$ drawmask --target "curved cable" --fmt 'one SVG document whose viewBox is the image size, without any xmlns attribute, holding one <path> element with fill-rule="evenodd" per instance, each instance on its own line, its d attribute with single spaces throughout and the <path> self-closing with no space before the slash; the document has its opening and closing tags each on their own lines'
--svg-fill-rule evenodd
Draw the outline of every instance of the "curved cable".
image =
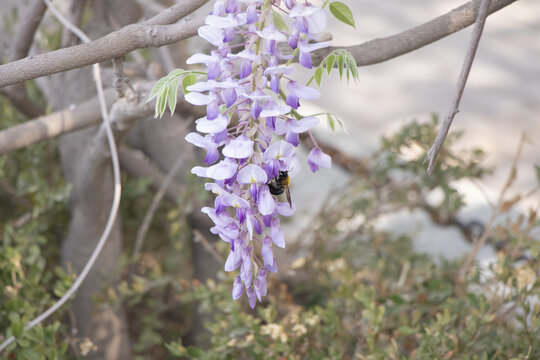
<svg viewBox="0 0 540 360">
<path fill-rule="evenodd" d="M 85 266 L 73 284 L 58 301 L 34 319 L 25 325 L 25 331 L 29 330 L 43 321 L 59 309 L 78 289 L 90 271 L 106 242 L 109 236 L 118 212 L 121 194 L 120 171 L 117 148 L 111 126 L 105 100 L 99 64 L 95 63 L 93 67 L 94 78 L 96 85 L 100 105 L 100 109 L 111 155 L 113 169 L 114 183 L 114 189 L 113 200 L 105 228 L 99 240 L 97 245 Z M 87 43 L 91 41 L 83 32 L 72 24 L 57 11 L 52 5 L 49 0 L 44 0 L 48 8 L 61 23 L 73 32 L 83 41 Z M 0 352 L 16 340 L 11 336 L 0 345 Z"/>
</svg>

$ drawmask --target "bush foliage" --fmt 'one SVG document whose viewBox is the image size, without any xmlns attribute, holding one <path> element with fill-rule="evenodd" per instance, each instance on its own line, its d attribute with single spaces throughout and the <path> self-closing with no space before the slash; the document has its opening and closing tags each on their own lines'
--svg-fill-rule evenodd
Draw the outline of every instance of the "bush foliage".
<svg viewBox="0 0 540 360">
<path fill-rule="evenodd" d="M 206 282 L 194 281 L 189 263 L 192 236 L 184 215 L 188 210 L 177 204 L 164 203 L 148 236 L 152 242 L 138 258 L 134 275 L 129 272 L 129 247 L 122 262 L 125 270 L 124 280 L 113 288 L 107 289 L 95 300 L 113 303 L 124 302 L 128 307 L 131 333 L 137 358 L 252 359 L 540 359 L 540 286 L 538 279 L 540 244 L 534 236 L 540 222 L 534 209 L 527 213 L 510 212 L 516 201 L 505 202 L 487 242 L 497 250 L 497 259 L 488 266 L 472 266 L 463 282 L 458 275 L 464 259 L 441 259 L 416 251 L 413 245 L 414 234 L 398 234 L 382 230 L 378 222 L 397 212 L 422 210 L 438 225 L 457 227 L 464 239 L 475 240 L 485 228 L 481 223 L 458 218 L 466 201 L 456 188 L 457 181 L 482 178 L 490 172 L 482 163 L 484 154 L 478 149 L 454 150 L 459 133 L 451 136 L 432 176 L 426 174 L 424 160 L 427 149 L 435 137 L 437 120 L 424 123 L 413 122 L 394 135 L 383 139 L 380 150 L 368 159 L 357 162 L 348 185 L 341 188 L 303 234 L 301 240 L 286 249 L 291 264 L 281 266 L 279 276 L 271 278 L 266 302 L 252 312 L 245 301 L 232 301 L 230 292 L 232 277 L 222 272 Z M 92 344 L 69 332 L 69 310 L 64 309 L 49 322 L 23 333 L 24 324 L 53 303 L 72 283 L 74 275 L 60 266 L 61 239 L 68 224 L 67 201 L 70 189 L 62 181 L 54 143 L 45 143 L 0 158 L 2 235 L 0 258 L 0 337 L 13 334 L 18 339 L 1 357 L 12 359 L 40 359 L 79 358 L 92 349 Z M 146 181 L 125 179 L 126 184 L 122 207 L 126 239 L 133 238 L 152 196 Z M 205 331 L 194 332 L 194 312 L 204 313 Z M 2 102 L 2 113 L 14 123 L 18 117 Z M 226 243 L 215 243 L 217 252 L 227 254 Z M 442 194 L 438 203 L 426 199 L 435 192 Z M 185 192 L 178 204 L 190 203 Z"/>
</svg>

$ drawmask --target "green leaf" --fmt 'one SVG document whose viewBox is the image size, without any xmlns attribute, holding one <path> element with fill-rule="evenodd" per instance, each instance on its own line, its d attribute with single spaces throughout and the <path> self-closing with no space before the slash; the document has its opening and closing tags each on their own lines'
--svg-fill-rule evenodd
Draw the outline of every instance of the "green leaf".
<svg viewBox="0 0 540 360">
<path fill-rule="evenodd" d="M 274 11 L 272 11 L 271 16 L 272 14 L 272 19 L 275 27 L 279 30 L 285 32 L 289 32 L 288 26 L 287 25 L 282 18 L 281 15 Z"/>
<path fill-rule="evenodd" d="M 19 354 L 21 357 L 22 358 L 30 360 L 39 360 L 43 358 L 36 350 L 32 349 L 25 349 Z"/>
<path fill-rule="evenodd" d="M 338 123 L 344 132 L 348 134 L 348 132 L 345 126 L 345 123 L 341 119 L 336 116 L 335 119 Z"/>
<path fill-rule="evenodd" d="M 201 358 L 204 354 L 203 350 L 199 348 L 193 346 L 189 346 L 187 349 L 187 354 L 192 358 Z"/>
<path fill-rule="evenodd" d="M 327 121 L 330 128 L 334 133 L 335 130 L 335 122 L 333 118 L 330 114 L 326 114 L 327 118 Z"/>
<path fill-rule="evenodd" d="M 21 319 L 19 315 L 19 314 L 13 312 L 8 315 L 8 317 L 11 322 L 11 330 L 15 338 L 19 337 L 23 332 L 24 330 L 24 324 Z"/>
<path fill-rule="evenodd" d="M 345 4 L 341 2 L 332 2 L 329 7 L 330 11 L 335 18 L 340 21 L 355 28 L 355 23 L 354 18 L 352 12 L 349 7 Z"/>
<path fill-rule="evenodd" d="M 172 343 L 168 344 L 165 344 L 165 346 L 170 353 L 174 356 L 179 357 L 188 355 L 187 354 L 187 352 L 184 346 L 183 347 L 181 343 Z"/>
<path fill-rule="evenodd" d="M 411 335 L 417 333 L 418 331 L 417 329 L 407 326 L 400 326 L 397 330 L 400 334 L 405 335 Z"/>
<path fill-rule="evenodd" d="M 158 95 L 158 94 L 163 88 L 166 84 L 168 80 L 168 78 L 167 77 L 163 77 L 156 82 L 151 91 L 147 101 L 148 102 Z"/>
<path fill-rule="evenodd" d="M 331 73 L 331 69 L 332 70 L 335 63 L 336 58 L 335 55 L 331 54 L 327 57 L 326 66 L 326 68 L 328 75 Z"/>
<path fill-rule="evenodd" d="M 171 80 L 174 78 L 178 78 L 185 74 L 186 72 L 186 71 L 180 68 L 179 69 L 175 69 L 170 72 L 166 77 L 169 79 L 167 80 Z"/>
<path fill-rule="evenodd" d="M 537 180 L 540 185 L 540 166 L 538 165 L 534 165 L 537 179 Z"/>
<path fill-rule="evenodd" d="M 321 86 L 322 78 L 324 71 L 325 70 L 321 67 L 318 67 L 315 72 L 314 75 L 315 80 L 319 88 Z"/>
<path fill-rule="evenodd" d="M 343 54 L 339 54 L 337 60 L 339 73 L 340 75 L 340 79 L 342 79 L 343 74 L 344 60 L 344 56 Z"/>
<path fill-rule="evenodd" d="M 401 305 L 407 302 L 406 301 L 404 298 L 397 294 L 394 294 L 390 296 L 390 298 L 394 303 L 398 305 Z"/>
<path fill-rule="evenodd" d="M 346 52 L 346 60 L 348 69 L 350 69 L 351 73 L 352 76 L 355 81 L 358 81 L 358 71 L 356 62 L 353 56 L 348 52 Z"/>
<path fill-rule="evenodd" d="M 168 82 L 168 103 L 169 109 L 172 115 L 174 113 L 177 102 L 178 84 L 178 79 L 175 79 Z"/>
<path fill-rule="evenodd" d="M 184 93 L 185 94 L 189 93 L 188 89 L 186 88 L 196 83 L 197 79 L 196 75 L 192 74 L 188 74 L 190 75 L 186 75 L 182 81 L 182 85 Z"/>
<path fill-rule="evenodd" d="M 157 98 L 156 105 L 156 117 L 162 117 L 165 111 L 166 107 L 168 92 L 168 91 L 167 87 L 163 87 L 163 88 Z"/>
</svg>

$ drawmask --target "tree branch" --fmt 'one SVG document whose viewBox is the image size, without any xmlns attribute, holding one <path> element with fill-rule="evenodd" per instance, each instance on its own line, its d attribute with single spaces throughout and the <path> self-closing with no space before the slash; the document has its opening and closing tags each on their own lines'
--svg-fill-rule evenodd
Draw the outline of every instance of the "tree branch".
<svg viewBox="0 0 540 360">
<path fill-rule="evenodd" d="M 43 0 L 34 0 L 27 7 L 21 18 L 20 24 L 18 26 L 13 38 L 13 46 L 10 57 L 11 61 L 18 60 L 26 57 L 33 41 L 34 35 L 46 10 L 46 6 Z"/>
<path fill-rule="evenodd" d="M 358 66 L 365 66 L 380 63 L 405 54 L 441 39 L 447 36 L 463 29 L 469 26 L 475 22 L 475 18 L 480 0 L 473 0 L 451 11 L 428 22 L 395 35 L 383 38 L 371 40 L 362 44 L 346 47 L 332 47 L 320 50 L 314 53 L 312 60 L 314 64 L 318 64 L 331 52 L 337 49 L 344 49 L 350 52 L 354 57 Z M 489 15 L 518 0 L 492 0 L 488 10 Z"/>
<path fill-rule="evenodd" d="M 73 107 L 52 113 L 0 131 L 0 155 L 29 146 L 35 143 L 56 137 L 71 132 L 101 123 L 101 115 L 94 110 L 99 106 L 99 102 L 97 98 L 92 99 Z M 180 95 L 178 100 L 177 111 L 194 113 L 198 116 L 203 116 L 202 110 L 194 107 L 181 99 L 182 95 Z M 106 89 L 105 94 L 107 107 L 109 107 L 115 102 L 115 94 L 113 89 Z M 150 88 L 154 84 L 147 82 L 141 82 L 137 87 L 146 89 Z M 126 109 L 127 114 L 132 110 Z M 140 110 L 134 109 L 135 113 Z M 149 114 L 153 113 L 153 109 Z"/>
<path fill-rule="evenodd" d="M 496 206 L 492 211 L 491 215 L 479 238 L 474 240 L 472 247 L 468 253 L 464 262 L 460 267 L 457 278 L 457 289 L 460 291 L 465 291 L 463 285 L 465 282 L 467 273 L 468 273 L 480 249 L 484 246 L 487 241 L 497 217 L 501 213 L 505 201 L 504 198 L 506 193 L 513 183 L 516 177 L 516 170 L 526 138 L 525 134 L 523 134 L 520 139 L 517 149 L 512 162 L 509 174 L 505 183 L 499 194 Z"/>
<path fill-rule="evenodd" d="M 4 88 L 0 88 L 0 95 L 5 97 L 19 112 L 28 118 L 34 118 L 40 116 L 44 114 L 44 109 L 29 98 L 23 83 L 19 83 Z"/>
<path fill-rule="evenodd" d="M 479 44 L 486 18 L 488 16 L 487 11 L 491 0 L 482 0 L 478 13 L 470 44 L 461 69 L 455 94 L 449 112 L 445 118 L 441 127 L 438 132 L 435 140 L 427 155 L 426 160 L 428 163 L 427 173 L 431 175 L 437 157 L 447 135 L 450 127 L 455 116 L 459 110 L 459 106 L 461 99 L 472 65 Z"/>
<path fill-rule="evenodd" d="M 142 223 L 137 232 L 135 243 L 131 256 L 131 263 L 128 272 L 128 278 L 133 274 L 135 262 L 141 249 L 147 233 L 149 229 L 155 213 L 157 211 L 158 207 L 166 193 L 167 189 L 175 177 L 182 164 L 185 160 L 185 156 L 180 156 L 178 157 L 161 184 L 159 189 L 153 198 L 150 205 L 147 210 Z"/>
<path fill-rule="evenodd" d="M 138 178 L 146 178 L 151 180 L 150 186 L 156 191 L 158 191 L 165 180 L 166 176 L 159 168 L 149 161 L 142 152 L 130 149 L 124 146 L 119 149 L 120 162 L 122 170 L 131 175 Z M 165 195 L 169 201 L 176 201 L 182 185 L 173 179 L 165 189 Z"/>
<path fill-rule="evenodd" d="M 177 23 L 169 25 L 159 25 L 154 23 L 160 20 L 167 21 L 173 19 L 172 14 L 167 11 L 163 16 L 159 17 L 162 13 L 144 23 L 129 25 L 92 42 L 61 49 L 40 55 L 29 57 L 0 66 L 0 87 L 43 76 L 86 66 L 122 56 L 136 49 L 151 47 L 157 47 L 183 40 L 195 35 L 198 28 L 204 23 L 204 19 L 194 19 L 187 17 Z M 197 8 L 193 4 L 189 9 L 193 11 Z M 182 4 L 185 13 L 187 7 Z M 197 4 L 203 1 L 192 1 Z M 173 15 L 179 15 L 176 11 Z"/>
<path fill-rule="evenodd" d="M 97 124 L 101 121 L 100 113 L 95 111 L 99 103 L 97 97 L 72 108 L 49 114 L 7 129 L 0 132 L 0 155 L 16 150 L 47 139 L 53 138 L 62 134 L 80 129 Z M 115 97 L 113 89 L 110 89 L 105 92 L 106 103 L 108 108 L 113 102 Z"/>
<path fill-rule="evenodd" d="M 35 33 L 41 21 L 46 8 L 45 3 L 41 0 L 35 0 L 27 6 L 22 16 L 13 38 L 13 44 L 10 55 L 10 61 L 15 61 L 26 57 L 32 44 Z M 28 118 L 32 118 L 43 115 L 44 111 L 41 107 L 32 101 L 28 96 L 23 83 L 0 89 L 0 94 L 7 98 L 15 108 Z"/>
</svg>

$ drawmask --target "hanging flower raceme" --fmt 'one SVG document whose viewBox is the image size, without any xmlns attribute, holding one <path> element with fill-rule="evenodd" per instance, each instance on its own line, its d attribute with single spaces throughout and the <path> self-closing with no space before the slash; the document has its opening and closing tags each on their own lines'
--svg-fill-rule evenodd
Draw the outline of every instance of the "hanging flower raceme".
<svg viewBox="0 0 540 360">
<path fill-rule="evenodd" d="M 296 210 L 293 202 L 280 200 L 278 195 L 288 190 L 289 176 L 301 170 L 295 152 L 299 142 L 299 135 L 318 123 L 318 119 L 312 116 L 301 118 L 295 110 L 300 107 L 302 99 L 315 100 L 321 95 L 316 89 L 302 85 L 291 78 L 295 71 L 293 67 L 280 64 L 292 57 L 281 54 L 278 44 L 285 43 L 298 53 L 301 66 L 311 68 L 311 51 L 325 47 L 328 43 L 316 42 L 316 37 L 326 26 L 326 12 L 304 0 L 297 4 L 295 0 L 278 1 L 246 0 L 217 0 L 198 34 L 217 48 L 210 55 L 196 54 L 188 59 L 187 64 L 203 64 L 207 70 L 207 79 L 187 87 L 185 99 L 192 104 L 206 106 L 207 115 L 196 121 L 196 131 L 187 135 L 185 140 L 206 151 L 205 166 L 194 167 L 191 173 L 210 180 L 204 187 L 215 194 L 214 206 L 201 209 L 213 220 L 215 226 L 210 230 L 230 245 L 230 252 L 225 264 L 225 271 L 239 271 L 233 283 L 232 298 L 237 299 L 245 292 L 252 308 L 267 294 L 266 277 L 268 272 L 277 272 L 273 246 L 284 248 L 285 244 L 278 216 L 292 216 Z M 316 146 L 309 155 L 308 162 L 312 171 L 330 167 L 332 159 Z M 278 30 L 270 11 L 289 16 L 293 26 L 291 32 Z M 238 49 L 239 44 L 230 42 L 241 38 L 243 50 L 233 53 L 231 49 Z"/>
</svg>

